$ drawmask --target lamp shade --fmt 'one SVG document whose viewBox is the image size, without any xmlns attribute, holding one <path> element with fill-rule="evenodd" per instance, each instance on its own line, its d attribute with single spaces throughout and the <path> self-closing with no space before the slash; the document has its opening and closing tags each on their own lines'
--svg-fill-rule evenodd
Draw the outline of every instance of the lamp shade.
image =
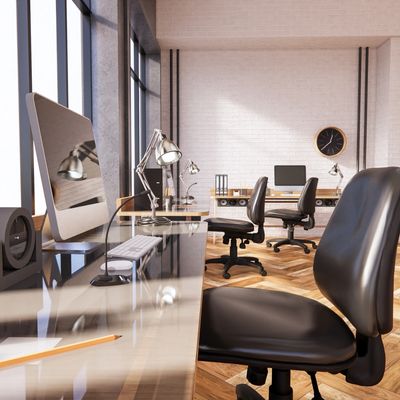
<svg viewBox="0 0 400 400">
<path fill-rule="evenodd" d="M 199 167 L 192 161 L 191 161 L 188 168 L 189 173 L 192 175 L 199 173 L 200 171 Z"/>
<path fill-rule="evenodd" d="M 343 175 L 339 166 L 338 163 L 335 163 L 332 167 L 329 172 L 330 175 L 335 176 L 339 174 L 339 176 L 343 178 Z"/>
<path fill-rule="evenodd" d="M 156 145 L 155 150 L 155 157 L 158 165 L 162 166 L 166 166 L 172 164 L 176 162 L 181 158 L 182 154 L 179 148 L 170 140 L 164 136 L 163 137 L 160 142 Z"/>
<path fill-rule="evenodd" d="M 59 167 L 57 174 L 62 177 L 66 179 L 74 181 L 86 179 L 86 175 L 84 171 L 83 165 L 76 152 L 71 152 L 69 156 L 62 161 Z"/>
</svg>

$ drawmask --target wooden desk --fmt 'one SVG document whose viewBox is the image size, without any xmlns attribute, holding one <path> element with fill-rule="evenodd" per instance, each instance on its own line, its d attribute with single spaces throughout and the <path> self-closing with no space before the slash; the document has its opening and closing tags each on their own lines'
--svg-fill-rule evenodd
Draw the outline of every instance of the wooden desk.
<svg viewBox="0 0 400 400">
<path fill-rule="evenodd" d="M 293 203 L 297 202 L 300 196 L 301 192 L 293 192 L 293 194 L 289 194 L 285 192 L 268 189 L 267 194 L 265 200 L 266 203 Z M 234 200 L 238 200 L 242 199 L 247 200 L 251 197 L 252 189 L 229 189 L 227 194 L 223 195 L 215 195 L 215 190 L 211 188 L 211 198 L 217 201 L 223 199 Z M 316 200 L 320 199 L 323 200 L 337 200 L 341 197 L 336 193 L 336 189 L 317 189 Z M 234 193 L 240 193 L 238 195 Z"/>
<path fill-rule="evenodd" d="M 227 194 L 221 195 L 215 195 L 215 189 L 210 189 L 212 208 L 212 216 L 216 217 L 240 219 L 247 219 L 246 210 L 247 200 L 251 197 L 252 189 L 248 188 L 243 189 L 229 189 Z M 324 189 L 317 189 L 316 198 L 316 216 L 315 214 L 316 224 L 315 229 L 309 232 L 302 232 L 302 235 L 313 235 L 320 236 L 322 233 L 340 196 L 336 193 L 336 189 L 322 188 Z M 268 189 L 265 201 L 265 210 L 276 208 L 297 208 L 296 204 L 300 196 L 300 192 L 295 192 L 290 195 L 284 192 Z M 264 225 L 266 229 L 266 234 L 271 237 L 286 235 L 279 220 L 266 218 Z M 215 244 L 216 235 L 214 232 L 212 236 Z"/>
<path fill-rule="evenodd" d="M 48 253 L 43 253 L 43 274 L 37 274 L 36 287 L 30 282 L 26 289 L 12 290 L 0 293 L 0 301 L 3 305 L 0 320 L 3 343 L 0 343 L 0 352 L 4 355 L 7 342 L 17 353 L 24 347 L 33 352 L 45 346 L 54 347 L 112 334 L 123 336 L 118 340 L 52 357 L 45 358 L 33 364 L 27 363 L 17 367 L 0 369 L 1 392 L 4 399 L 40 398 L 45 399 L 76 398 L 113 400 L 122 399 L 149 400 L 162 400 L 193 399 L 193 393 L 201 308 L 207 224 L 199 222 L 182 222 L 160 227 L 140 227 L 124 224 L 112 226 L 110 233 L 110 246 L 129 239 L 133 234 L 162 236 L 162 241 L 153 251 L 148 259 L 133 263 L 131 270 L 124 271 L 124 275 L 132 275 L 132 284 L 110 287 L 92 287 L 88 282 L 99 273 L 103 259 L 102 255 L 84 265 L 81 255 L 72 255 L 70 272 L 64 276 L 60 270 L 59 257 Z M 104 243 L 104 228 L 88 233 L 87 240 Z"/>
<path fill-rule="evenodd" d="M 194 205 L 176 205 L 172 206 L 170 210 L 157 210 L 156 213 L 157 216 L 162 216 L 167 217 L 173 219 L 181 219 L 183 218 L 188 221 L 195 220 L 199 220 L 203 216 L 209 216 L 209 211 L 208 207 L 192 204 Z M 117 214 L 120 217 L 138 217 L 151 216 L 151 210 L 134 210 L 134 206 L 128 202 Z M 116 207 L 119 207 L 126 197 L 122 198 L 118 198 L 116 202 Z"/>
</svg>

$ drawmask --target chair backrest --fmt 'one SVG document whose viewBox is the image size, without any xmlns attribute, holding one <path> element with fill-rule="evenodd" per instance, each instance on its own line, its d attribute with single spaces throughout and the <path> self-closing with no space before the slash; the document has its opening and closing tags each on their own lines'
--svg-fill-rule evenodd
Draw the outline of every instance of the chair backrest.
<svg viewBox="0 0 400 400">
<path fill-rule="evenodd" d="M 318 182 L 318 178 L 314 177 L 309 178 L 304 186 L 298 201 L 297 206 L 299 211 L 303 214 L 313 216 L 315 212 L 315 207 L 316 193 Z"/>
<path fill-rule="evenodd" d="M 247 214 L 248 218 L 252 221 L 252 223 L 259 226 L 264 224 L 265 200 L 268 177 L 260 177 L 257 181 L 255 185 L 251 196 L 248 202 L 247 209 Z"/>
<path fill-rule="evenodd" d="M 322 237 L 314 261 L 314 275 L 318 286 L 324 295 L 347 317 L 360 334 L 370 337 L 389 332 L 393 324 L 393 288 L 395 259 L 400 227 L 400 167 L 366 169 L 353 177 L 345 189 L 334 211 Z"/>
</svg>

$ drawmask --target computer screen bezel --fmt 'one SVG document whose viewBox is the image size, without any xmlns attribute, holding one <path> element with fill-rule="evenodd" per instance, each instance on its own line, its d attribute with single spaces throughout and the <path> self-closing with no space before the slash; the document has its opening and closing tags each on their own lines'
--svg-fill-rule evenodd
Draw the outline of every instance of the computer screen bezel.
<svg viewBox="0 0 400 400">
<path fill-rule="evenodd" d="M 28 93 L 26 96 L 26 101 L 30 124 L 38 162 L 50 224 L 53 237 L 56 241 L 66 240 L 99 226 L 107 222 L 109 218 L 108 209 L 106 200 L 98 203 L 60 210 L 56 207 L 46 158 L 36 104 L 37 100 L 45 100 L 74 114 L 81 119 L 82 125 L 94 138 L 91 121 L 87 118 L 47 98 L 36 93 Z"/>
</svg>

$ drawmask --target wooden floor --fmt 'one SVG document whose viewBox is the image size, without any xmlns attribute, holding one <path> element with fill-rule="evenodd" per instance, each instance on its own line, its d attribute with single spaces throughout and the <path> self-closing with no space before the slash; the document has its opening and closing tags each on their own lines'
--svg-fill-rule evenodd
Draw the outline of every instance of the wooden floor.
<svg viewBox="0 0 400 400">
<path fill-rule="evenodd" d="M 261 277 L 254 268 L 240 267 L 233 267 L 230 271 L 232 276 L 228 281 L 221 277 L 222 265 L 209 264 L 204 278 L 204 288 L 221 286 L 252 287 L 285 291 L 315 299 L 329 306 L 331 305 L 322 295 L 317 288 L 313 278 L 312 265 L 315 249 L 308 256 L 299 248 L 284 245 L 280 253 L 276 253 L 262 245 L 251 244 L 244 250 L 240 250 L 240 255 L 253 255 L 258 257 L 269 274 L 265 277 Z M 327 373 L 317 373 L 321 393 L 325 400 L 347 400 L 356 399 L 360 400 L 375 399 L 400 400 L 400 256 L 400 247 L 396 263 L 394 302 L 394 327 L 392 332 L 384 337 L 386 353 L 386 373 L 380 384 L 373 387 L 361 387 L 346 383 L 343 375 L 334 375 Z M 240 383 L 248 383 L 246 379 L 246 366 L 199 362 L 197 366 L 195 399 L 202 400 L 221 399 L 235 399 L 235 386 Z M 294 393 L 294 399 L 311 400 L 313 396 L 309 377 L 306 373 L 294 371 L 292 375 L 292 386 Z M 213 258 L 227 253 L 227 248 L 219 239 L 215 245 L 209 239 L 206 258 Z M 269 375 L 265 386 L 255 387 L 266 399 L 270 379 Z"/>
</svg>

